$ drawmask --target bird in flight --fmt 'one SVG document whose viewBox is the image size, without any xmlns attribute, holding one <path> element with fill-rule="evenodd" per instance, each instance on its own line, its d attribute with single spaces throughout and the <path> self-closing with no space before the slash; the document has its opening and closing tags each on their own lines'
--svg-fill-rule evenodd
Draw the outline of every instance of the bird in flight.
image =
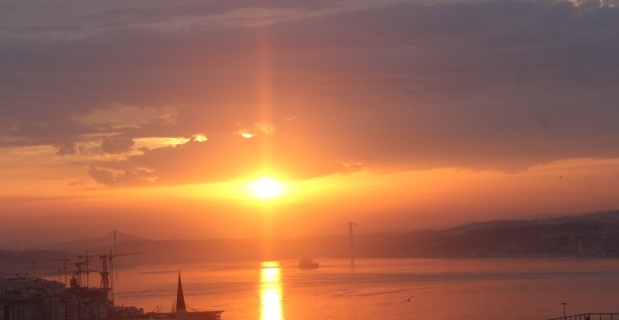
<svg viewBox="0 0 619 320">
<path fill-rule="evenodd" d="M 414 296 L 414 295 L 410 297 L 406 300 L 402 301 L 402 303 L 406 302 L 410 302 L 411 300 Z"/>
</svg>

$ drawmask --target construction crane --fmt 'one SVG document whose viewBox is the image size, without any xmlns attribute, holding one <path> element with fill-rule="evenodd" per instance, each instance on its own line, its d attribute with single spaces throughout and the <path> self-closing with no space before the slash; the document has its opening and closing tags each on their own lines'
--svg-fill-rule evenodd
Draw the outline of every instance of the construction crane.
<svg viewBox="0 0 619 320">
<path fill-rule="evenodd" d="M 118 257 L 131 255 L 146 254 L 143 252 L 129 253 L 119 254 L 115 254 L 111 249 L 109 255 L 104 255 L 98 256 L 102 263 L 101 282 L 101 288 L 107 289 L 108 295 L 108 299 L 112 306 L 114 305 L 114 281 L 112 276 L 114 269 L 114 259 Z"/>
<path fill-rule="evenodd" d="M 53 271 L 57 271 L 58 275 L 58 282 L 61 283 L 61 277 L 62 271 L 60 263 L 58 263 L 58 268 L 56 269 L 52 269 Z"/>
<path fill-rule="evenodd" d="M 84 278 L 83 273 L 86 273 L 80 268 L 83 266 L 83 262 L 81 264 L 79 263 L 74 264 L 78 267 L 78 270 L 76 271 L 72 277 L 71 281 L 71 285 L 72 289 L 74 287 L 74 283 L 79 288 L 88 288 L 87 286 L 85 287 Z M 102 274 L 103 272 L 98 270 L 88 269 L 89 273 L 93 272 L 96 273 Z"/>
<path fill-rule="evenodd" d="M 64 265 L 64 275 L 65 285 L 69 286 L 68 285 L 67 274 L 67 264 L 69 260 L 65 255 L 64 259 L 50 259 L 53 261 L 63 261 Z"/>
<path fill-rule="evenodd" d="M 85 260 L 75 263 L 78 270 L 75 274 L 77 282 L 80 287 L 89 287 L 89 274 L 91 270 L 89 270 L 89 264 L 93 261 L 89 259 L 92 257 L 98 257 L 95 255 L 88 255 L 88 251 L 86 249 L 86 254 L 82 256 L 83 255 L 78 255 L 77 258 Z"/>
</svg>

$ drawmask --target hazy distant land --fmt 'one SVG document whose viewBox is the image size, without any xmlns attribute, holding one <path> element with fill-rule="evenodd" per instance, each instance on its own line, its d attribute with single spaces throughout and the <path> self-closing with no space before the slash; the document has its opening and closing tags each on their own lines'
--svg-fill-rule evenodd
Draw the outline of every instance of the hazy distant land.
<svg viewBox="0 0 619 320">
<path fill-rule="evenodd" d="M 619 210 L 580 215 L 527 220 L 505 220 L 473 223 L 443 230 L 420 230 L 407 233 L 359 233 L 355 235 L 354 255 L 358 258 L 445 258 L 518 257 L 581 257 L 586 258 L 619 257 Z M 297 259 L 302 257 L 327 258 L 348 258 L 350 254 L 349 240 L 345 232 L 338 235 L 292 238 L 264 239 L 221 239 L 199 240 L 127 241 L 118 244 L 118 253 L 143 252 L 147 254 L 123 257 L 118 263 L 118 267 L 129 267 L 133 265 L 162 264 L 172 261 L 184 263 L 220 261 Z M 101 254 L 110 250 L 110 246 L 84 248 L 82 243 L 92 243 L 92 239 L 42 246 L 35 250 L 13 251 L 0 251 L 0 277 L 33 272 L 32 260 L 36 262 L 37 275 L 57 275 L 59 267 L 64 268 L 60 260 L 66 255 L 69 260 L 67 267 L 70 275 L 78 256 L 88 249 L 90 254 Z M 92 268 L 96 271 L 99 258 L 95 257 Z"/>
</svg>

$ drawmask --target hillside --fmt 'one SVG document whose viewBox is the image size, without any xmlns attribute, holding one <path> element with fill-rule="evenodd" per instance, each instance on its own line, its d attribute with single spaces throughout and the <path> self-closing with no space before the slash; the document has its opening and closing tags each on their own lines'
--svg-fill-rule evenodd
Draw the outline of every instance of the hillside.
<svg viewBox="0 0 619 320">
<path fill-rule="evenodd" d="M 619 210 L 581 215 L 525 220 L 509 220 L 478 222 L 443 230 L 422 230 L 406 233 L 355 234 L 354 255 L 359 258 L 389 258 L 426 257 L 430 258 L 511 257 L 567 256 L 578 257 L 619 257 Z M 330 236 L 295 238 L 255 239 L 164 240 L 160 241 L 138 240 L 125 241 L 118 244 L 118 253 L 145 253 L 136 255 L 123 256 L 116 261 L 116 266 L 120 268 L 149 264 L 192 263 L 219 261 L 298 259 L 302 257 L 327 258 L 348 258 L 350 254 L 349 236 Z M 73 269 L 78 256 L 88 249 L 90 255 L 108 254 L 112 245 L 103 245 L 87 248 L 83 247 L 83 243 L 92 243 L 92 238 L 87 241 L 76 241 L 53 246 L 63 250 L 0 251 L 0 276 L 6 277 L 18 273 L 31 273 L 34 260 L 37 275 L 55 276 L 63 265 L 60 260 L 66 255 L 69 259 L 69 274 Z M 98 267 L 99 259 L 94 258 L 91 266 L 95 271 Z"/>
</svg>

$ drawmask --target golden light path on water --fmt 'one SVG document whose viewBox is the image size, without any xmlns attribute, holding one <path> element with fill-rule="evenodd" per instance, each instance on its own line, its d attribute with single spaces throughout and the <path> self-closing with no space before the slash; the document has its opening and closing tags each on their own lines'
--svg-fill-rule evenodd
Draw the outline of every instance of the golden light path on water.
<svg viewBox="0 0 619 320">
<path fill-rule="evenodd" d="M 282 299 L 281 268 L 280 270 L 278 262 L 263 262 L 261 272 L 260 290 L 261 304 L 261 320 L 283 320 Z"/>
</svg>

